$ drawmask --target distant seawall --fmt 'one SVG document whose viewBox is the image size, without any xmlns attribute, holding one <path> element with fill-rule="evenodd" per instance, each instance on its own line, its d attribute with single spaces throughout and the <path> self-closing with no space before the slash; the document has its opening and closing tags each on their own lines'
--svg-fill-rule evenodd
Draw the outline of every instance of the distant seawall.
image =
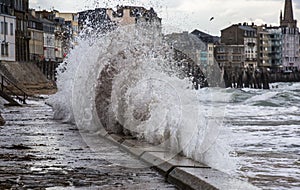
<svg viewBox="0 0 300 190">
<path fill-rule="evenodd" d="M 255 69 L 257 70 L 249 69 L 229 69 L 227 68 L 223 70 L 223 77 L 226 89 L 227 88 L 245 88 L 266 89 L 270 89 L 270 83 L 281 82 L 300 82 L 300 72 L 293 71 L 289 72 L 272 72 L 269 70 L 265 68 Z"/>
</svg>

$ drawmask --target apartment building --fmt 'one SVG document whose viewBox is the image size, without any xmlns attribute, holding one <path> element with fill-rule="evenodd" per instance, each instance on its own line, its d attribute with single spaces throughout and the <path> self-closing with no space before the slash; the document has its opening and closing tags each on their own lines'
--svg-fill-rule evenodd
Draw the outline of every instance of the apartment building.
<svg viewBox="0 0 300 190">
<path fill-rule="evenodd" d="M 11 1 L 4 1 L 0 6 L 0 38 L 1 44 L 0 49 L 0 60 L 3 61 L 15 61 L 16 59 L 15 51 L 16 49 L 15 39 L 16 39 L 15 33 L 16 23 L 16 17 L 11 13 L 13 13 L 11 8 L 12 4 Z"/>
</svg>

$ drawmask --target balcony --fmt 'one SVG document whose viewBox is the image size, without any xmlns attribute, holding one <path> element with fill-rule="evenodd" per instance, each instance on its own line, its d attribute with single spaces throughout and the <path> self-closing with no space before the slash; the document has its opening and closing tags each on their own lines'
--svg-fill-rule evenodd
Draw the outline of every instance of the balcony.
<svg viewBox="0 0 300 190">
<path fill-rule="evenodd" d="M 247 45 L 251 47 L 253 47 L 257 44 L 256 43 L 252 42 L 248 42 Z"/>
<path fill-rule="evenodd" d="M 257 58 L 246 58 L 245 61 L 257 61 Z"/>
</svg>

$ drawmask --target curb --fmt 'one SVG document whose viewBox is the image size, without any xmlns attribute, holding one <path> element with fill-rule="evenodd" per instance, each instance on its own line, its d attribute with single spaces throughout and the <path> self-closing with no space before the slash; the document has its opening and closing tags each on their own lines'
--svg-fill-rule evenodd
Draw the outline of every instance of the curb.
<svg viewBox="0 0 300 190">
<path fill-rule="evenodd" d="M 245 181 L 232 177 L 227 174 L 212 168 L 204 164 L 197 162 L 185 157 L 177 155 L 175 156 L 171 154 L 161 147 L 154 147 L 146 142 L 142 142 L 127 136 L 122 136 L 114 134 L 105 134 L 104 138 L 119 146 L 124 150 L 130 153 L 139 159 L 147 163 L 155 169 L 161 174 L 165 177 L 168 182 L 176 186 L 180 189 L 189 190 L 198 190 L 205 189 L 209 190 L 211 189 L 238 190 L 242 189 L 247 190 L 254 190 L 261 189 Z"/>
</svg>

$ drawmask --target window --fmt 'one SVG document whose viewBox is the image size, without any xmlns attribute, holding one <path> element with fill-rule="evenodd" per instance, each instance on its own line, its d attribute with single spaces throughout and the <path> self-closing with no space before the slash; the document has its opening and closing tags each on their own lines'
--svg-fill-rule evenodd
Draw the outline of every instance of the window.
<svg viewBox="0 0 300 190">
<path fill-rule="evenodd" d="M 21 21 L 19 20 L 17 20 L 17 29 L 18 31 L 21 30 Z"/>
<path fill-rule="evenodd" d="M 15 1 L 14 5 L 15 3 L 15 8 L 18 10 L 23 10 L 23 4 L 22 0 L 15 0 L 14 3 Z"/>
<path fill-rule="evenodd" d="M 4 22 L 1 22 L 1 34 L 4 34 Z"/>
<path fill-rule="evenodd" d="M 14 27 L 13 23 L 10 23 L 10 35 L 14 35 Z"/>
<path fill-rule="evenodd" d="M 5 35 L 9 34 L 8 33 L 8 24 L 9 23 L 5 22 Z"/>
<path fill-rule="evenodd" d="M 8 56 L 8 43 L 2 43 L 1 46 L 1 55 L 4 56 Z"/>
</svg>

